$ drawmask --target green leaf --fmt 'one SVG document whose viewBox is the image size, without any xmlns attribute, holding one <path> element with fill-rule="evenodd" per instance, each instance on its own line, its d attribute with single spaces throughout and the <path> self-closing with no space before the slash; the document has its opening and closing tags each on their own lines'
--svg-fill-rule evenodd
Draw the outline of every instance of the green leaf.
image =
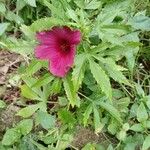
<svg viewBox="0 0 150 150">
<path fill-rule="evenodd" d="M 141 103 L 137 110 L 137 118 L 139 122 L 142 122 L 147 120 L 148 118 L 148 114 L 146 109 L 143 103 L 141 101 Z"/>
<path fill-rule="evenodd" d="M 127 108 L 130 103 L 130 98 L 128 97 L 124 97 L 126 98 L 122 98 L 116 101 L 115 102 L 117 106 L 117 107 L 120 111 L 126 108 Z"/>
<path fill-rule="evenodd" d="M 34 85 L 37 81 L 38 80 L 32 77 L 24 76 L 22 78 L 25 83 L 28 87 L 32 88 L 32 89 L 35 93 L 41 97 L 43 93 L 43 91 L 42 93 L 40 86 L 39 88 L 37 87 L 32 87 L 32 85 Z"/>
<path fill-rule="evenodd" d="M 90 68 L 93 75 L 93 76 L 97 82 L 100 86 L 102 90 L 106 95 L 109 99 L 112 99 L 112 91 L 110 83 L 109 78 L 106 74 L 104 70 L 99 66 L 101 65 L 99 65 L 92 60 L 90 60 Z"/>
<path fill-rule="evenodd" d="M 43 77 L 39 78 L 37 82 L 31 86 L 34 87 L 40 87 L 45 85 L 51 82 L 54 78 L 54 77 L 49 74 L 51 73 L 46 73 Z"/>
<path fill-rule="evenodd" d="M 51 12 L 51 16 L 55 18 L 56 18 L 56 15 L 58 19 L 59 18 L 62 20 L 60 21 L 65 20 L 63 19 L 67 16 L 65 16 L 64 7 L 63 8 L 61 2 L 59 1 L 55 1 L 54 3 L 54 0 L 51 4 L 48 0 L 43 0 L 43 4 L 48 7 Z M 65 3 L 63 1 L 63 6 L 64 6 Z"/>
<path fill-rule="evenodd" d="M 94 57 L 97 59 L 102 63 L 103 63 L 104 68 L 112 78 L 116 81 L 120 83 L 123 83 L 127 85 L 130 85 L 129 81 L 127 79 L 122 73 L 119 69 L 120 69 L 120 66 L 117 65 L 113 59 L 109 58 L 105 58 L 105 59 L 101 57 Z"/>
<path fill-rule="evenodd" d="M 60 109 L 62 110 L 59 110 L 58 115 L 59 119 L 65 124 L 70 124 L 71 126 L 75 124 L 76 121 L 72 113 L 71 112 L 64 109 Z"/>
<path fill-rule="evenodd" d="M 33 121 L 30 119 L 25 119 L 21 121 L 17 124 L 16 128 L 20 130 L 22 135 L 26 135 L 29 134 L 32 129 L 33 125 Z"/>
<path fill-rule="evenodd" d="M 145 138 L 142 148 L 142 150 L 148 150 L 150 147 L 150 135 L 149 135 Z"/>
<path fill-rule="evenodd" d="M 135 87 L 138 95 L 144 97 L 145 95 L 145 94 L 140 84 L 136 83 L 135 82 Z"/>
<path fill-rule="evenodd" d="M 24 73 L 27 73 L 30 77 L 32 75 L 42 68 L 42 62 L 41 62 L 37 60 L 33 60 L 30 64 L 26 69 L 26 72 Z"/>
<path fill-rule="evenodd" d="M 12 129 L 8 129 L 4 135 L 3 139 L 2 140 L 2 144 L 5 145 L 11 145 L 18 141 L 20 139 L 21 135 L 21 134 L 17 129 L 13 128 Z"/>
<path fill-rule="evenodd" d="M 33 49 L 35 45 L 35 43 L 32 39 L 32 41 L 27 41 L 20 39 L 9 37 L 11 38 L 6 39 L 8 40 L 6 44 L 7 45 L 7 49 L 13 52 L 18 53 L 24 56 L 26 56 L 33 53 Z"/>
<path fill-rule="evenodd" d="M 36 0 L 24 0 L 26 3 L 33 7 L 36 7 Z"/>
<path fill-rule="evenodd" d="M 150 17 L 146 16 L 145 15 L 145 11 L 141 12 L 138 12 L 133 18 L 129 19 L 129 20 L 128 24 L 132 26 L 134 27 L 132 28 L 139 29 L 140 29 L 144 31 L 150 31 Z"/>
<path fill-rule="evenodd" d="M 0 100 L 0 108 L 5 108 L 6 107 L 6 103 L 4 101 Z"/>
<path fill-rule="evenodd" d="M 84 116 L 83 121 L 84 126 L 88 125 L 87 124 L 88 118 L 89 120 L 90 115 L 92 112 L 93 108 L 91 104 L 89 105 L 88 105 L 83 116 Z"/>
<path fill-rule="evenodd" d="M 37 115 L 37 119 L 40 124 L 41 124 L 43 128 L 49 130 L 47 129 L 51 129 L 55 127 L 55 121 L 56 121 L 54 117 L 54 116 L 51 115 L 46 112 L 40 111 L 38 111 Z"/>
<path fill-rule="evenodd" d="M 67 9 L 67 14 L 70 18 L 76 22 L 78 22 L 78 16 L 77 16 L 75 11 L 72 9 Z"/>
<path fill-rule="evenodd" d="M 67 98 L 63 97 L 59 97 L 58 102 L 59 100 L 59 105 L 61 106 L 65 106 L 69 103 L 68 102 Z"/>
<path fill-rule="evenodd" d="M 101 1 L 93 0 L 90 1 L 90 2 L 86 4 L 85 9 L 98 9 L 101 5 Z"/>
<path fill-rule="evenodd" d="M 47 30 L 54 26 L 63 25 L 63 24 L 62 20 L 56 19 L 58 18 L 47 17 L 46 18 L 42 18 L 37 20 L 33 23 L 32 23 L 30 27 L 29 25 L 29 29 L 33 32 L 36 32 L 44 30 Z"/>
<path fill-rule="evenodd" d="M 9 23 L 0 23 L 0 36 L 5 32 L 9 25 Z"/>
<path fill-rule="evenodd" d="M 108 128 L 108 131 L 113 135 L 115 135 L 118 131 L 119 130 L 119 126 L 118 122 L 114 119 L 112 119 L 110 124 L 109 122 Z"/>
<path fill-rule="evenodd" d="M 22 85 L 21 88 L 21 95 L 25 97 L 26 98 L 33 100 L 41 100 L 41 99 L 32 89 L 31 87 L 30 89 L 30 87 L 26 85 Z"/>
<path fill-rule="evenodd" d="M 21 0 L 17 0 L 16 5 L 17 12 L 18 11 L 22 10 L 25 5 L 26 5 L 25 1 Z"/>
<path fill-rule="evenodd" d="M 37 104 L 35 105 L 31 105 L 21 109 L 21 111 L 20 109 L 16 115 L 21 116 L 24 118 L 27 118 L 34 114 L 35 112 L 39 107 L 39 105 Z"/>
<path fill-rule="evenodd" d="M 94 120 L 95 133 L 97 134 L 97 133 L 101 132 L 102 129 L 104 125 L 100 122 L 100 118 L 98 110 L 96 106 L 93 106 Z"/>
<path fill-rule="evenodd" d="M 2 13 L 4 15 L 6 11 L 6 8 L 4 3 L 2 2 L 0 2 L 0 13 Z"/>
<path fill-rule="evenodd" d="M 140 123 L 136 124 L 135 124 L 129 128 L 131 129 L 129 130 L 132 130 L 136 132 L 140 132 L 144 131 L 144 129 Z"/>
<path fill-rule="evenodd" d="M 120 114 L 116 108 L 112 105 L 107 102 L 102 102 L 100 101 L 95 103 L 101 106 L 99 107 L 101 107 L 111 114 L 118 122 L 122 124 L 123 121 L 122 120 L 120 116 Z"/>
<path fill-rule="evenodd" d="M 6 17 L 6 19 L 10 21 L 14 21 L 15 23 L 20 24 L 24 22 L 24 20 L 18 15 L 11 11 L 8 11 L 8 12 L 5 17 Z"/>
<path fill-rule="evenodd" d="M 73 70 L 72 75 L 72 79 L 75 91 L 77 91 L 82 83 L 84 76 L 85 68 L 86 54 L 83 53 L 83 54 L 78 55 L 75 60 L 75 68 Z"/>
<path fill-rule="evenodd" d="M 75 105 L 79 106 L 80 104 L 80 103 L 79 99 L 77 95 L 74 91 L 73 83 L 72 82 L 70 77 L 66 77 L 63 81 L 65 91 L 68 99 L 70 103 L 74 108 Z"/>
</svg>

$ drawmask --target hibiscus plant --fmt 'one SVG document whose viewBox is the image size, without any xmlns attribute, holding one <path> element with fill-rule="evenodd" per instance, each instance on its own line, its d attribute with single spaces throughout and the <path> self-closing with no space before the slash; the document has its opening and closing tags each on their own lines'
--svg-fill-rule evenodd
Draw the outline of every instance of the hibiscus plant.
<svg viewBox="0 0 150 150">
<path fill-rule="evenodd" d="M 127 118 L 132 118 L 128 108 L 132 106 L 131 101 L 133 93 L 139 89 L 139 85 L 134 83 L 132 79 L 134 74 L 136 58 L 142 44 L 139 37 L 141 33 L 150 31 L 150 18 L 146 16 L 146 11 L 136 11 L 136 6 L 134 0 L 107 0 L 38 0 L 36 5 L 35 0 L 30 0 L 27 5 L 34 7 L 42 6 L 44 10 L 49 13 L 33 20 L 31 25 L 28 23 L 22 23 L 18 25 L 21 33 L 21 38 L 17 38 L 11 37 L 2 39 L 1 44 L 4 48 L 8 49 L 13 52 L 21 54 L 25 61 L 18 71 L 19 77 L 22 82 L 20 86 L 22 98 L 17 103 L 21 108 L 16 115 L 24 119 L 12 128 L 7 130 L 2 141 L 2 145 L 8 147 L 20 141 L 20 146 L 28 142 L 28 146 L 34 145 L 32 149 L 51 150 L 60 150 L 69 147 L 75 148 L 72 143 L 74 132 L 77 130 L 78 126 L 89 127 L 94 131 L 97 136 L 106 132 L 114 136 L 116 141 L 111 143 L 109 138 L 104 149 L 113 149 L 113 147 L 120 148 L 131 146 L 134 148 L 140 143 L 133 141 L 136 135 L 126 133 L 131 130 L 136 132 L 138 126 L 141 133 L 143 130 L 149 134 L 147 130 L 150 126 L 150 121 L 148 121 L 148 113 L 146 109 L 149 105 L 150 100 L 148 95 L 142 95 L 137 105 L 133 109 L 138 108 L 138 124 L 131 128 L 130 127 L 132 123 L 127 121 Z M 96 145 L 89 144 L 85 150 L 92 148 L 98 149 Z M 144 135 L 145 143 L 150 140 L 149 136 Z M 141 117 L 140 111 L 143 111 L 145 118 Z M 149 124 L 145 127 L 141 126 L 144 124 Z M 35 130 L 33 133 L 31 130 Z"/>
</svg>

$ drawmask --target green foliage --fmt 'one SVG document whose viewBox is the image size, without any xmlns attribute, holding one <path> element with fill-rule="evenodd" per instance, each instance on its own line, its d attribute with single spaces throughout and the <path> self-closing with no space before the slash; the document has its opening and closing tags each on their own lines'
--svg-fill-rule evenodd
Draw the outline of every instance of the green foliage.
<svg viewBox="0 0 150 150">
<path fill-rule="evenodd" d="M 128 150 L 139 149 L 146 150 L 150 148 L 150 120 L 149 116 L 150 112 L 150 100 L 149 85 L 150 81 L 148 69 L 149 69 L 149 62 L 143 57 L 142 52 L 149 49 L 149 40 L 150 22 L 149 11 L 144 10 L 149 7 L 149 2 L 136 0 L 100 0 L 58 0 L 60 1 L 52 0 L 22 0 L 4 1 L 0 1 L 0 35 L 1 39 L 0 43 L 0 47 L 19 54 L 22 56 L 23 60 L 17 73 L 17 82 L 19 79 L 20 84 L 14 84 L 15 80 L 15 76 L 9 80 L 7 87 L 12 86 L 19 87 L 21 95 L 13 104 L 21 108 L 16 113 L 17 118 L 19 116 L 22 120 L 17 123 L 16 122 L 9 128 L 5 132 L 0 143 L 0 149 L 9 150 L 15 150 L 19 149 L 26 150 L 52 150 L 79 149 L 71 142 L 76 140 L 78 127 L 89 129 L 99 136 L 104 135 L 101 140 L 91 141 L 86 142 L 82 147 L 83 150 L 87 150 L 91 149 L 98 150 L 105 150 L 121 149 Z M 54 76 L 49 72 L 49 68 L 47 60 L 39 60 L 34 57 L 34 48 L 39 44 L 36 38 L 36 33 L 42 31 L 50 30 L 53 26 L 67 26 L 81 31 L 82 39 L 79 45 L 76 49 L 74 64 L 67 74 L 64 78 L 59 78 Z M 0 111 L 6 111 L 8 103 L 0 99 Z M 85 137 L 84 134 L 78 138 L 87 140 L 91 136 Z"/>
</svg>

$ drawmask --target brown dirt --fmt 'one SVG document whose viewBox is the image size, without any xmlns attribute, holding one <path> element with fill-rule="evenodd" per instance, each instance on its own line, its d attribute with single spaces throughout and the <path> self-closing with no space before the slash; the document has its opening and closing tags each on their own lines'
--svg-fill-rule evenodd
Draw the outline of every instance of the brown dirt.
<svg viewBox="0 0 150 150">
<path fill-rule="evenodd" d="M 9 86 L 8 85 L 8 81 L 11 75 L 16 73 L 21 61 L 22 60 L 20 56 L 14 53 L 9 52 L 4 50 L 0 50 L 0 99 L 5 101 L 7 104 L 7 108 L 0 110 L 0 140 L 2 137 L 3 133 L 5 130 L 5 129 L 10 127 L 13 126 L 13 125 L 16 121 L 17 123 L 18 117 L 15 116 L 16 113 L 19 109 L 19 107 L 13 105 L 13 101 L 14 102 L 19 98 L 20 92 L 18 88 L 17 87 Z"/>
<path fill-rule="evenodd" d="M 15 100 L 16 100 L 16 99 L 19 95 L 19 89 L 15 87 L 8 87 L 8 81 L 11 75 L 16 73 L 17 71 L 18 66 L 19 68 L 20 63 L 22 60 L 20 56 L 14 53 L 9 52 L 4 50 L 0 50 L 0 99 L 4 100 L 9 103 L 10 103 Z"/>
<path fill-rule="evenodd" d="M 83 148 L 86 144 L 91 143 L 100 143 L 104 144 L 104 146 L 108 145 L 109 144 L 108 137 L 103 132 L 98 135 L 95 134 L 94 131 L 90 130 L 92 129 L 81 127 L 77 127 L 77 130 L 75 134 L 74 139 L 72 143 L 73 146 L 79 149 Z"/>
</svg>

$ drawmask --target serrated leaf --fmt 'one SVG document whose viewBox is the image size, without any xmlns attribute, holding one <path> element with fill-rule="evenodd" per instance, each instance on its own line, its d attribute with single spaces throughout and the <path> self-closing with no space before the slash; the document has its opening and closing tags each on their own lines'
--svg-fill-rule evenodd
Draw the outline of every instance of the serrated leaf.
<svg viewBox="0 0 150 150">
<path fill-rule="evenodd" d="M 33 32 L 38 32 L 44 30 L 48 30 L 52 27 L 58 25 L 56 26 L 61 25 L 63 24 L 62 20 L 56 19 L 58 18 L 47 17 L 46 18 L 42 18 L 37 20 L 33 23 L 32 23 L 30 27 L 29 25 L 29 29 Z"/>
<path fill-rule="evenodd" d="M 88 125 L 87 124 L 88 118 L 89 120 L 90 115 L 92 112 L 93 108 L 91 104 L 89 105 L 88 105 L 83 115 L 84 116 L 83 121 L 84 126 Z"/>
<path fill-rule="evenodd" d="M 64 124 L 68 124 L 72 125 L 75 124 L 76 121 L 72 113 L 71 112 L 64 109 L 60 109 L 62 110 L 59 110 L 58 115 L 59 119 L 61 119 L 61 120 Z"/>
<path fill-rule="evenodd" d="M 146 16 L 145 15 L 145 11 L 142 12 L 138 12 L 133 18 L 129 19 L 128 25 L 129 23 L 132 27 L 133 25 L 133 28 L 138 29 L 140 29 L 144 31 L 150 31 L 150 17 Z"/>
<path fill-rule="evenodd" d="M 2 2 L 0 2 L 0 13 L 2 13 L 4 15 L 6 11 L 6 8 L 4 3 Z"/>
<path fill-rule="evenodd" d="M 31 86 L 34 87 L 40 87 L 45 85 L 51 82 L 54 78 L 54 77 L 49 74 L 51 73 L 46 73 L 43 77 L 39 78 L 37 82 Z"/>
<path fill-rule="evenodd" d="M 61 18 L 62 21 L 65 17 L 65 13 L 63 7 L 61 6 L 62 4 L 60 6 L 60 2 L 58 1 L 56 2 L 55 0 L 56 4 L 55 5 L 53 4 L 54 0 L 51 4 L 48 0 L 43 0 L 43 4 L 48 7 L 51 12 L 53 18 L 54 16 L 54 19 L 56 15 L 58 17 L 56 18 Z M 64 5 L 64 2 L 63 3 Z"/>
<path fill-rule="evenodd" d="M 36 0 L 24 0 L 26 3 L 33 7 L 36 7 Z"/>
<path fill-rule="evenodd" d="M 21 95 L 25 97 L 26 98 L 33 100 L 41 100 L 41 99 L 32 89 L 31 87 L 30 89 L 30 87 L 26 85 L 22 85 L 21 88 Z"/>
<path fill-rule="evenodd" d="M 37 119 L 40 124 L 41 124 L 44 129 L 50 129 L 54 128 L 55 124 L 55 120 L 56 121 L 54 117 L 54 116 L 51 115 L 46 112 L 40 111 L 38 111 L 37 115 Z"/>
<path fill-rule="evenodd" d="M 148 114 L 146 109 L 143 103 L 141 103 L 137 110 L 137 118 L 139 122 L 142 122 L 147 120 L 148 118 Z"/>
<path fill-rule="evenodd" d="M 26 5 L 25 1 L 21 0 L 17 0 L 16 5 L 17 12 L 18 11 L 22 10 L 25 5 Z"/>
<path fill-rule="evenodd" d="M 145 138 L 142 148 L 142 150 L 148 150 L 150 147 L 150 135 L 149 135 Z"/>
<path fill-rule="evenodd" d="M 9 23 L 0 23 L 0 36 L 5 32 L 9 25 Z"/>
<path fill-rule="evenodd" d="M 90 1 L 90 2 L 86 4 L 85 9 L 98 9 L 101 5 L 101 1 L 93 0 Z"/>
<path fill-rule="evenodd" d="M 34 41 L 30 41 L 29 43 L 29 41 L 25 41 L 21 39 L 12 38 L 14 39 L 10 38 L 12 39 L 9 38 L 6 44 L 7 45 L 7 49 L 13 52 L 20 54 L 24 56 L 26 56 L 32 53 L 33 53 L 33 49 L 35 45 Z"/>
<path fill-rule="evenodd" d="M 6 15 L 5 16 L 7 20 L 17 22 L 15 23 L 20 24 L 24 22 L 24 21 L 20 16 L 16 14 L 12 11 L 8 11 Z"/>
<path fill-rule="evenodd" d="M 75 11 L 72 9 L 67 9 L 67 12 L 66 12 L 69 17 L 76 22 L 78 22 L 78 16 L 77 16 Z"/>
<path fill-rule="evenodd" d="M 26 72 L 24 72 L 31 76 L 32 75 L 42 68 L 42 63 L 40 62 L 41 61 L 33 60 L 26 69 Z"/>
<path fill-rule="evenodd" d="M 78 96 L 77 95 L 74 91 L 73 83 L 72 82 L 70 77 L 66 77 L 63 81 L 64 88 L 68 99 L 70 103 L 74 108 L 75 105 L 79 106 L 80 105 L 80 101 Z"/>
<path fill-rule="evenodd" d="M 29 119 L 25 119 L 21 121 L 17 124 L 16 128 L 20 130 L 22 135 L 28 135 L 26 134 L 30 133 L 31 129 L 32 131 L 33 124 L 33 120 Z"/>
<path fill-rule="evenodd" d="M 109 99 L 112 99 L 112 91 L 109 78 L 106 74 L 104 70 L 99 66 L 101 65 L 99 65 L 92 60 L 88 61 L 90 62 L 90 68 L 93 75 L 93 76 L 97 82 L 100 86 L 100 87 L 102 90 L 106 95 Z"/>
<path fill-rule="evenodd" d="M 86 59 L 86 58 L 85 54 L 81 54 L 77 56 L 75 60 L 75 68 L 73 70 L 72 75 L 72 79 L 75 91 L 77 91 L 79 88 L 81 84 L 84 77 L 85 67 L 84 69 L 85 65 L 84 66 Z"/>
<path fill-rule="evenodd" d="M 102 130 L 103 126 L 104 125 L 100 122 L 100 118 L 98 110 L 96 106 L 93 106 L 94 120 L 95 133 L 97 134 Z"/>
<path fill-rule="evenodd" d="M 39 105 L 38 104 L 36 105 L 31 105 L 21 109 L 21 111 L 20 109 L 16 115 L 20 116 L 24 118 L 27 118 L 34 114 L 37 109 L 38 111 Z"/>
<path fill-rule="evenodd" d="M 0 108 L 5 108 L 6 107 L 6 103 L 4 101 L 0 100 Z"/>
<path fill-rule="evenodd" d="M 103 63 L 104 68 L 112 78 L 116 81 L 120 83 L 125 83 L 123 84 L 130 85 L 131 87 L 131 85 L 127 79 L 119 69 L 120 67 L 116 64 L 114 60 L 110 58 L 105 58 L 105 59 L 101 57 L 97 57 L 93 56 L 100 61 L 102 63 Z"/>
<path fill-rule="evenodd" d="M 95 103 L 101 106 L 99 107 L 101 107 L 111 114 L 118 122 L 122 124 L 123 121 L 122 120 L 120 114 L 116 108 L 112 105 L 107 102 L 102 102 L 100 101 Z"/>
<path fill-rule="evenodd" d="M 5 145 L 11 145 L 18 141 L 18 140 L 21 136 L 21 134 L 17 129 L 13 128 L 12 129 L 8 129 L 4 135 L 3 139 L 2 140 L 2 144 Z"/>
</svg>

